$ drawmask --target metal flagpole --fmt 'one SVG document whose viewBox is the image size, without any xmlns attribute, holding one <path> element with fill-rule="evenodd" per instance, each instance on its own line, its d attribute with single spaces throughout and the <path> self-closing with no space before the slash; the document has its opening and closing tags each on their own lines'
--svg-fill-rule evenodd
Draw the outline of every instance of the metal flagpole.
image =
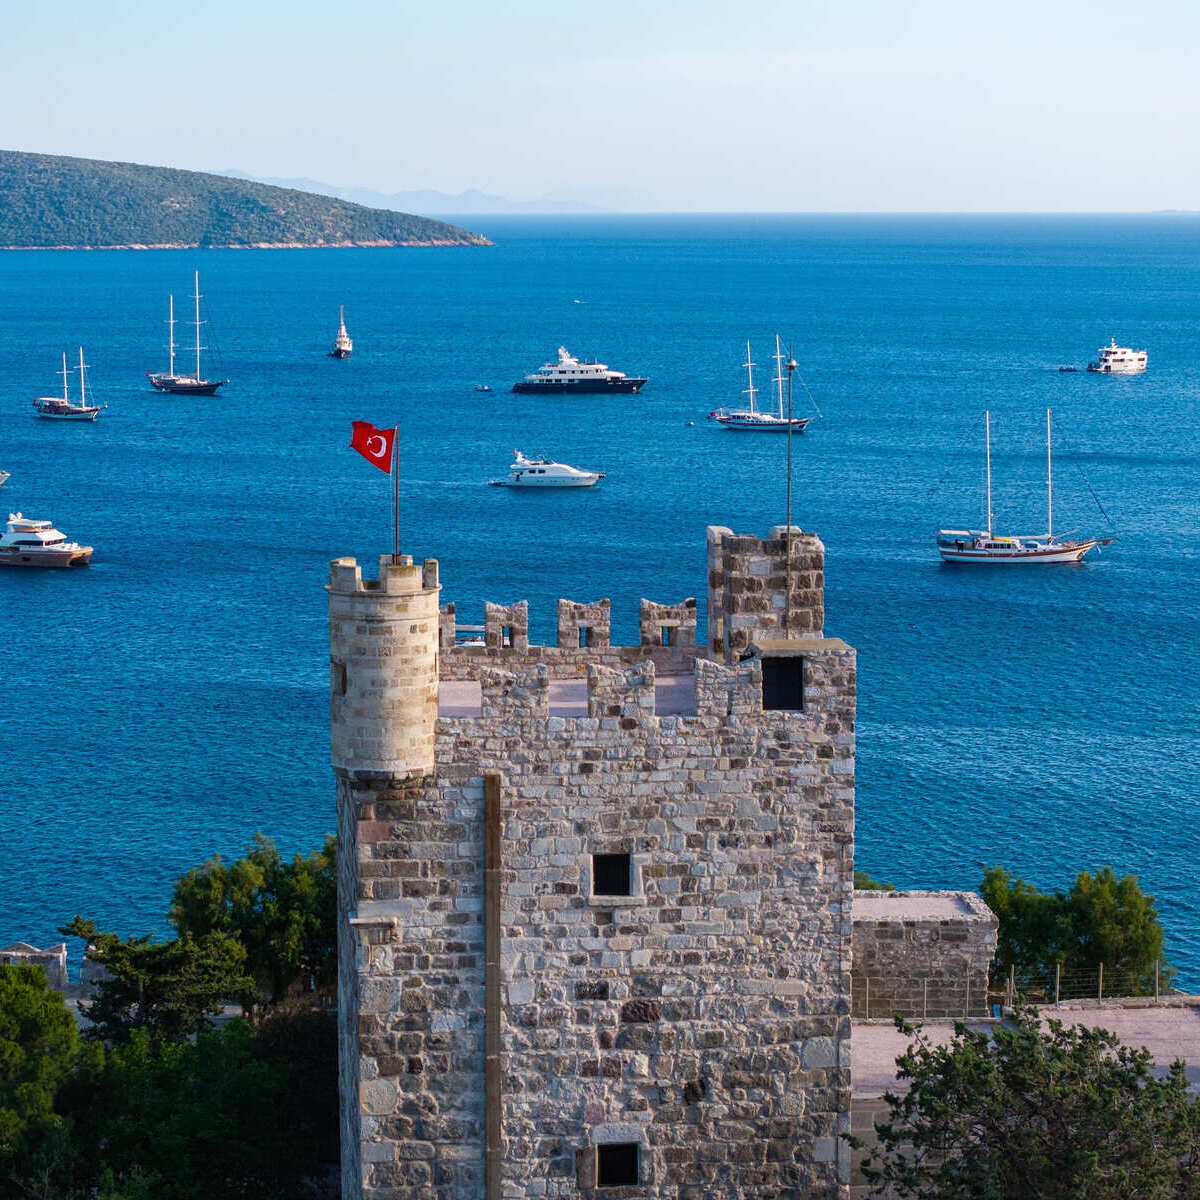
<svg viewBox="0 0 1200 1200">
<path fill-rule="evenodd" d="M 393 487 L 393 506 L 394 528 L 393 563 L 398 565 L 400 556 L 399 547 L 399 500 L 398 477 L 398 426 L 393 431 L 392 463 Z"/>
<path fill-rule="evenodd" d="M 792 532 L 792 450 L 793 374 L 796 367 L 791 343 L 789 343 L 787 370 L 787 411 L 786 446 L 787 450 L 786 519 L 785 549 L 786 557 L 786 571 L 785 575 L 787 591 L 784 608 L 784 625 L 785 633 L 790 633 L 789 615 L 791 602 L 792 564 L 791 544 Z"/>
</svg>

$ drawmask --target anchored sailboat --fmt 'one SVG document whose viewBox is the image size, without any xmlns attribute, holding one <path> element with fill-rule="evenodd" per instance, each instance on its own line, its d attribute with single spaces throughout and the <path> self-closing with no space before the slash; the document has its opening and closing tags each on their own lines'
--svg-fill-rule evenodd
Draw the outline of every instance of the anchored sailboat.
<svg viewBox="0 0 1200 1200">
<path fill-rule="evenodd" d="M 347 331 L 344 319 L 344 307 L 339 305 L 339 327 L 333 347 L 330 351 L 328 356 L 337 359 L 348 359 L 353 353 L 353 343 Z"/>
<path fill-rule="evenodd" d="M 753 363 L 751 359 L 750 344 L 747 340 L 747 361 L 742 364 L 748 371 L 748 388 L 743 391 L 750 398 L 746 409 L 721 409 L 711 412 L 710 416 L 727 429 L 742 430 L 785 431 L 803 432 L 810 418 L 789 416 L 785 414 L 784 393 L 784 364 L 780 338 L 776 334 L 776 352 L 773 356 L 777 365 L 777 373 L 772 381 L 777 385 L 778 414 L 758 409 L 755 400 L 757 390 L 753 383 Z M 789 361 L 788 366 L 789 374 L 794 368 L 794 363 Z"/>
<path fill-rule="evenodd" d="M 1053 487 L 1051 433 L 1051 409 L 1046 409 L 1047 491 L 1047 530 L 1045 534 L 1010 536 L 1001 536 L 994 533 L 994 518 L 992 500 L 990 449 L 990 413 L 985 411 L 985 429 L 987 529 L 982 531 L 956 530 L 940 530 L 937 534 L 938 550 L 944 562 L 1001 564 L 1022 563 L 1078 563 L 1092 548 L 1110 544 L 1115 538 L 1059 541 L 1053 533 Z"/>
<path fill-rule="evenodd" d="M 59 397 L 38 397 L 33 401 L 37 416 L 42 418 L 60 420 L 78 420 L 95 421 L 103 406 L 88 404 L 83 347 L 79 347 L 80 401 L 77 405 L 70 401 L 68 390 L 68 371 L 65 351 L 62 355 L 62 368 L 59 373 L 63 376 L 63 395 Z"/>
<path fill-rule="evenodd" d="M 147 376 L 155 390 L 169 393 L 199 395 L 213 395 L 227 380 L 211 380 L 201 377 L 200 358 L 201 345 L 200 334 L 202 322 L 200 318 L 198 279 L 198 270 L 194 275 L 195 335 L 195 369 L 193 375 L 176 375 L 175 370 L 175 357 L 173 295 L 169 297 L 169 368 L 167 373 L 152 373 Z"/>
</svg>

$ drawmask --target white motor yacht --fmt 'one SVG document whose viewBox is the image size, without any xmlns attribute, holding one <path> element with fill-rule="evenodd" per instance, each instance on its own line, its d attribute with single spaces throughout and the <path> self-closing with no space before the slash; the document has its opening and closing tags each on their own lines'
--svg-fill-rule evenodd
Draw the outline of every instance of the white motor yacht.
<svg viewBox="0 0 1200 1200">
<path fill-rule="evenodd" d="M 0 470 L 0 487 L 10 478 L 10 473 L 5 471 Z"/>
<path fill-rule="evenodd" d="M 19 513 L 10 513 L 4 534 L 0 536 L 0 565 L 28 567 L 67 567 L 88 565 L 94 548 L 67 541 L 64 534 L 55 528 L 50 521 L 25 518 Z"/>
<path fill-rule="evenodd" d="M 512 387 L 514 393 L 602 393 L 607 392 L 638 393 L 648 380 L 644 377 L 629 376 L 622 372 L 611 369 L 605 364 L 597 361 L 584 361 L 570 354 L 565 347 L 559 346 L 557 361 L 545 364 L 537 371 L 527 375 Z"/>
<path fill-rule="evenodd" d="M 1147 368 L 1148 355 L 1146 350 L 1137 350 L 1116 345 L 1115 338 L 1110 341 L 1110 347 L 1101 347 L 1098 351 L 1098 360 L 1088 364 L 1088 372 L 1105 373 L 1128 374 L 1144 372 Z"/>
<path fill-rule="evenodd" d="M 604 472 L 591 472 L 543 458 L 527 458 L 518 449 L 514 453 L 514 460 L 507 478 L 489 480 L 490 486 L 523 487 L 592 487 L 604 476 Z"/>
</svg>

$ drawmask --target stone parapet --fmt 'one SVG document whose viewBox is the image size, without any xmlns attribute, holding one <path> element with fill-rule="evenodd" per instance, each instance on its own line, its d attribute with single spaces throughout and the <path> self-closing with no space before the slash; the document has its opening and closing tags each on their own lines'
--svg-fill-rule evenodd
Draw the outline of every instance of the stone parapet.
<svg viewBox="0 0 1200 1200">
<path fill-rule="evenodd" d="M 560 598 L 557 607 L 557 646 L 562 649 L 601 648 L 610 646 L 610 602 L 607 598 L 593 602 L 578 602 Z"/>
<path fill-rule="evenodd" d="M 639 641 L 641 646 L 673 646 L 690 647 L 696 645 L 697 625 L 697 605 L 694 597 L 689 597 L 677 604 L 661 604 L 642 598 L 639 605 Z"/>
<path fill-rule="evenodd" d="M 824 631 L 824 547 L 819 537 L 796 528 L 774 527 L 766 538 L 734 534 L 728 528 L 712 526 L 707 531 L 708 571 L 708 630 L 711 655 L 730 663 L 737 660 L 757 637 L 821 637 Z"/>
<path fill-rule="evenodd" d="M 521 601 L 513 605 L 500 605 L 489 602 L 485 603 L 485 629 L 484 640 L 486 648 L 490 650 L 510 649 L 519 654 L 528 650 L 528 601 Z"/>
</svg>

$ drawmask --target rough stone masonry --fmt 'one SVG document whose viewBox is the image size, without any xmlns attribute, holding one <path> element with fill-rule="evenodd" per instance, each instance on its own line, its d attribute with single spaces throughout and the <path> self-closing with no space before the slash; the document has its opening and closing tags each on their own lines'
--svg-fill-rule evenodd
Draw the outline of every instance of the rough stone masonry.
<svg viewBox="0 0 1200 1200">
<path fill-rule="evenodd" d="M 823 633 L 823 547 L 816 535 L 776 527 L 765 539 L 708 529 L 708 647 L 696 647 L 696 601 L 641 605 L 638 647 L 610 646 L 608 601 L 559 603 L 557 646 L 529 646 L 527 605 L 488 605 L 483 644 L 456 645 L 453 605 L 439 606 L 438 563 L 381 558 L 378 579 L 367 579 L 352 558 L 333 562 L 330 581 L 332 759 L 338 785 L 343 1194 L 348 1200 L 561 1197 L 761 1200 L 848 1195 L 849 1050 L 856 676 L 854 650 Z"/>
</svg>

